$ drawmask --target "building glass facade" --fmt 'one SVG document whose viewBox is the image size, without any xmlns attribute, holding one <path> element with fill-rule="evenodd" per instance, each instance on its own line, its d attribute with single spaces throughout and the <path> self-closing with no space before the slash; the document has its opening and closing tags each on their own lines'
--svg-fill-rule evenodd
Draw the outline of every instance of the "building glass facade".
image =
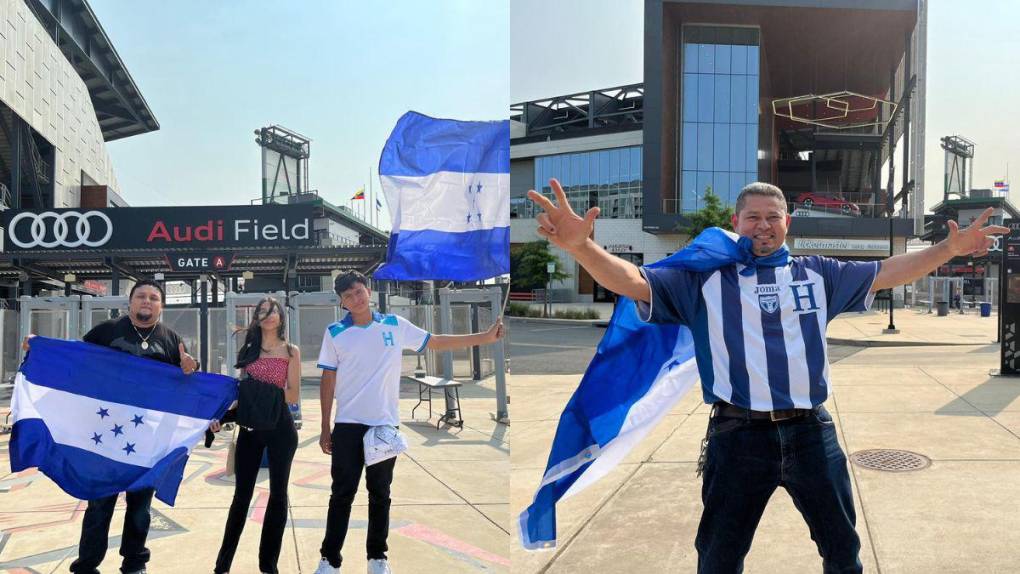
<svg viewBox="0 0 1020 574">
<path fill-rule="evenodd" d="M 600 218 L 631 219 L 641 218 L 642 212 L 642 146 L 632 146 L 611 149 L 536 157 L 534 189 L 551 198 L 554 194 L 549 184 L 550 178 L 556 178 L 563 186 L 571 207 L 581 215 L 596 204 L 601 210 Z M 525 198 L 511 198 L 511 217 L 533 218 L 542 210 Z"/>
<path fill-rule="evenodd" d="M 684 213 L 700 209 L 705 191 L 709 186 L 725 205 L 734 205 L 738 193 L 744 185 L 757 180 L 759 77 L 759 30 L 755 28 L 732 28 L 709 26 L 684 26 L 682 39 L 683 77 L 681 91 L 682 120 L 681 177 L 681 208 Z"/>
</svg>

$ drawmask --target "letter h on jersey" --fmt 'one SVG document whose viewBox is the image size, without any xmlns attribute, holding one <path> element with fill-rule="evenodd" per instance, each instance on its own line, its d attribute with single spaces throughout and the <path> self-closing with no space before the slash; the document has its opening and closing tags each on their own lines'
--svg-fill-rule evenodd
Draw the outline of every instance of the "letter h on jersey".
<svg viewBox="0 0 1020 574">
<path fill-rule="evenodd" d="M 794 284 L 790 285 L 794 296 L 794 300 L 796 307 L 795 311 L 799 312 L 806 311 L 815 311 L 819 310 L 814 293 L 814 283 L 807 283 L 805 284 Z M 801 303 L 806 300 L 810 303 L 806 310 Z M 804 288 L 804 293 L 801 292 L 801 288 Z"/>
<path fill-rule="evenodd" d="M 394 337 L 392 332 L 384 332 L 383 335 L 384 346 L 394 346 Z"/>
</svg>

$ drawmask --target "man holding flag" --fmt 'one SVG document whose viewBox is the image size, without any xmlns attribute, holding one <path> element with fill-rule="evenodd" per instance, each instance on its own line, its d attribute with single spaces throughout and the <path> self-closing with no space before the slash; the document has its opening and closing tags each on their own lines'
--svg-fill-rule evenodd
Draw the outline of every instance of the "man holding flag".
<svg viewBox="0 0 1020 574">
<path fill-rule="evenodd" d="M 386 261 L 373 275 L 376 280 L 415 280 L 480 281 L 509 273 L 509 122 L 462 121 L 432 118 L 412 111 L 401 116 L 386 142 L 380 158 L 379 174 L 393 223 Z M 314 574 L 338 574 L 354 495 L 364 466 L 369 494 L 367 552 L 369 574 L 391 573 L 386 556 L 391 486 L 395 457 L 366 465 L 364 436 L 384 427 L 397 427 L 402 349 L 444 351 L 497 343 L 503 336 L 501 317 L 486 332 L 463 335 L 433 335 L 398 316 L 371 312 L 371 294 L 367 277 L 352 271 L 337 276 L 333 285 L 343 307 L 349 312 L 345 319 L 326 328 L 318 364 L 323 371 L 320 392 L 322 411 L 321 450 L 332 457 L 332 487 L 325 535 L 320 549 L 321 559 Z M 334 394 L 338 404 L 335 417 L 332 412 Z"/>
<path fill-rule="evenodd" d="M 192 376 L 199 364 L 187 352 L 180 336 L 160 322 L 164 289 L 153 280 L 140 280 L 130 290 L 128 315 L 99 324 L 85 335 L 83 341 L 152 361 L 177 366 L 188 378 L 187 389 L 176 387 L 165 367 L 146 366 L 134 359 L 119 359 L 116 353 L 93 351 L 79 343 L 30 337 L 25 343 L 32 351 L 19 372 L 12 409 L 16 420 L 11 446 L 13 470 L 37 466 L 73 497 L 89 499 L 82 526 L 78 557 L 69 567 L 75 574 L 97 574 L 107 551 L 110 525 L 120 491 L 126 491 L 126 509 L 120 553 L 123 557 L 121 571 L 127 574 L 143 573 L 151 554 L 145 545 L 150 523 L 150 506 L 154 494 L 169 504 L 173 504 L 187 455 L 212 418 L 218 418 L 236 396 L 236 385 L 226 376 L 204 374 Z M 83 419 L 79 407 L 88 408 Z"/>
<path fill-rule="evenodd" d="M 539 234 L 571 254 L 601 285 L 623 296 L 596 355 L 561 417 L 544 478 L 532 504 L 520 517 L 522 543 L 531 549 L 551 546 L 555 541 L 555 503 L 603 477 L 700 376 L 704 400 L 713 406 L 699 468 L 704 474 L 702 493 L 704 508 L 695 544 L 699 555 L 699 573 L 739 573 L 769 496 L 782 485 L 804 517 L 822 557 L 824 572 L 862 572 L 852 493 L 844 454 L 837 441 L 834 425 L 823 405 L 830 388 L 824 333 L 828 323 L 841 312 L 867 310 L 876 291 L 900 285 L 923 276 L 955 256 L 985 253 L 992 243 L 991 236 L 1009 232 L 1001 226 L 982 227 L 992 213 L 991 207 L 964 231 L 951 221 L 948 239 L 925 250 L 891 257 L 879 262 L 843 262 L 819 256 L 790 257 L 784 241 L 791 221 L 781 189 L 765 183 L 750 183 L 738 196 L 732 221 L 735 234 L 715 228 L 704 231 L 688 247 L 665 260 L 640 268 L 603 250 L 591 238 L 598 207 L 580 216 L 573 212 L 558 181 L 552 180 L 556 204 L 532 190 L 528 196 L 545 210 L 538 216 Z"/>
</svg>

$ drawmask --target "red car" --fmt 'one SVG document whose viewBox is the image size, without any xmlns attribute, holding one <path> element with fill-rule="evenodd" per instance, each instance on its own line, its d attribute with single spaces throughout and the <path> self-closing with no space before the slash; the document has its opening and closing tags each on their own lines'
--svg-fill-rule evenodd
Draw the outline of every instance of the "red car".
<svg viewBox="0 0 1020 574">
<path fill-rule="evenodd" d="M 809 192 L 804 192 L 797 196 L 795 202 L 795 206 L 801 206 L 808 209 L 815 207 L 826 209 L 837 209 L 844 215 L 860 216 L 861 213 L 858 205 L 839 198 L 826 196 Z"/>
</svg>

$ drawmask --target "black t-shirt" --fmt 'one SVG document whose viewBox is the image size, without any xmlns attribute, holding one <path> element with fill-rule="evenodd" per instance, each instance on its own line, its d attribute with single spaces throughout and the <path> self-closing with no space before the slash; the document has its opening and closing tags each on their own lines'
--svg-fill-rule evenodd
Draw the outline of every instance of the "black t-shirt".
<svg viewBox="0 0 1020 574">
<path fill-rule="evenodd" d="M 119 318 L 108 320 L 96 326 L 85 335 L 83 341 L 109 347 L 141 357 L 155 360 L 174 365 L 179 365 L 181 360 L 179 345 L 182 341 L 176 333 L 159 322 L 154 327 L 134 329 L 129 317 L 125 315 Z M 142 349 L 143 336 L 149 345 L 147 349 Z"/>
</svg>

